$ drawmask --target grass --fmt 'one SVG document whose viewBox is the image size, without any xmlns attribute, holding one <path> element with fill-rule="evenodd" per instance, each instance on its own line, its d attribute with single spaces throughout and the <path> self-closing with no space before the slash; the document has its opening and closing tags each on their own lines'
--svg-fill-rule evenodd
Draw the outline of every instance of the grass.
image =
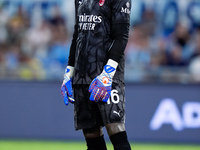
<svg viewBox="0 0 200 150">
<path fill-rule="evenodd" d="M 84 142 L 67 142 L 49 141 L 13 141 L 1 140 L 0 143 L 0 150 L 86 150 L 86 146 Z M 131 143 L 132 150 L 200 150 L 200 145 L 184 145 L 186 144 L 180 145 L 162 144 L 153 144 L 135 143 Z M 107 146 L 108 150 L 113 150 L 111 143 L 108 143 Z"/>
</svg>

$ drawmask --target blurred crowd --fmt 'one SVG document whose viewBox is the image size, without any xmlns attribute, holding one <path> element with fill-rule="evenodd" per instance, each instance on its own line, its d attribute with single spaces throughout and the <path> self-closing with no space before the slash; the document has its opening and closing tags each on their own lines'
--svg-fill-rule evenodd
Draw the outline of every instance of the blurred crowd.
<svg viewBox="0 0 200 150">
<path fill-rule="evenodd" d="M 165 6 L 163 13 L 155 11 L 155 7 L 160 7 L 160 6 L 153 5 L 148 8 L 142 7 L 141 15 L 139 20 L 134 20 L 130 32 L 130 36 L 128 44 L 125 52 L 126 56 L 126 81 L 142 81 L 147 82 L 151 81 L 162 82 L 195 83 L 200 82 L 200 16 L 197 14 L 200 13 L 200 2 L 194 0 L 186 3 L 187 10 L 184 11 L 179 9 L 177 3 L 175 3 L 179 1 L 169 1 Z M 184 3 L 183 0 L 179 3 Z"/>
<path fill-rule="evenodd" d="M 0 77 L 2 78 L 23 79 L 27 80 L 34 79 L 38 80 L 51 79 L 58 79 L 62 76 L 63 77 L 64 68 L 65 68 L 67 64 L 70 45 L 71 39 L 71 35 L 68 31 L 66 21 L 62 15 L 58 6 L 56 4 L 52 9 L 52 14 L 50 17 L 46 17 L 45 19 L 40 16 L 34 15 L 36 21 L 33 24 L 31 18 L 25 10 L 20 6 L 17 8 L 16 12 L 12 15 L 6 14 L 7 11 L 3 11 L 3 7 L 0 8 L 0 72 Z M 35 12 L 41 11 L 36 9 Z"/>
<path fill-rule="evenodd" d="M 169 13 L 159 14 L 154 8 L 156 0 L 151 0 L 153 6 L 149 5 L 146 7 L 141 3 L 141 14 L 137 6 L 137 14 L 134 7 L 132 9 L 131 20 L 130 37 L 125 51 L 126 69 L 125 77 L 127 82 L 177 82 L 181 83 L 196 82 L 200 82 L 200 17 L 197 18 L 197 22 L 188 22 L 188 19 L 175 17 L 171 13 L 172 8 L 176 9 L 174 1 L 169 4 Z M 41 8 L 37 7 L 30 13 L 20 5 L 16 6 L 14 13 L 7 11 L 7 7 L 0 2 L 0 79 L 11 79 L 34 80 L 61 80 L 63 77 L 64 70 L 67 64 L 69 51 L 73 29 L 71 25 L 73 24 L 73 11 L 67 18 L 62 12 L 59 5 L 56 4 L 52 6 L 47 16 L 42 15 Z M 142 1 L 147 1 L 145 0 L 135 0 L 132 5 L 137 4 Z M 200 6 L 194 10 L 200 13 Z M 136 13 L 137 17 L 134 16 Z"/>
</svg>

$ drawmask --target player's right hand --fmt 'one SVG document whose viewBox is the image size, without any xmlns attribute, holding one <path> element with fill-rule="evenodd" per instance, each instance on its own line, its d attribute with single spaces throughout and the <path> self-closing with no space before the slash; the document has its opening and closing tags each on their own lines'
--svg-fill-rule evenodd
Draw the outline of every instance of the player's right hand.
<svg viewBox="0 0 200 150">
<path fill-rule="evenodd" d="M 73 97 L 72 82 L 73 72 L 74 68 L 69 66 L 68 65 L 65 71 L 64 78 L 61 88 L 61 92 L 64 99 L 64 103 L 67 105 L 70 103 L 68 102 L 74 103 L 75 101 Z"/>
</svg>

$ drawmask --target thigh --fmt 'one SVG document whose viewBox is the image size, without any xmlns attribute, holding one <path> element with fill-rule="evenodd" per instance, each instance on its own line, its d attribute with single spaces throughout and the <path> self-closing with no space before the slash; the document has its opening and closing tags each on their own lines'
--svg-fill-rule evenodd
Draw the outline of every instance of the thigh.
<svg viewBox="0 0 200 150">
<path fill-rule="evenodd" d="M 124 123 L 125 121 L 125 87 L 124 83 L 123 83 L 119 81 L 113 81 L 112 85 L 112 89 L 110 98 L 109 99 L 106 103 L 102 102 L 103 103 L 98 103 L 99 108 L 102 118 L 104 125 L 110 124 L 113 123 Z"/>
<path fill-rule="evenodd" d="M 99 109 L 97 103 L 89 100 L 90 94 L 88 91 L 89 87 L 89 85 L 75 85 L 73 86 L 74 92 L 74 96 L 75 100 L 74 107 L 74 114 L 75 128 L 76 130 L 81 129 L 89 129 L 94 127 L 101 126 L 103 125 L 101 116 L 99 112 Z"/>
</svg>

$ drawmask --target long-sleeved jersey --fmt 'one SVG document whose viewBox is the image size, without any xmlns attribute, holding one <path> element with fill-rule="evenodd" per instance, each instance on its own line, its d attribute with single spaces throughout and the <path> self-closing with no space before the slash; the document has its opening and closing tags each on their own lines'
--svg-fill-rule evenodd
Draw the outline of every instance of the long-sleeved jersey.
<svg viewBox="0 0 200 150">
<path fill-rule="evenodd" d="M 75 21 L 74 32 L 71 46 L 68 65 L 74 66 L 75 70 L 73 84 L 90 84 L 93 79 L 100 74 L 103 70 L 104 65 L 107 63 L 108 59 L 112 59 L 119 63 L 117 70 L 115 74 L 114 79 L 120 80 L 124 83 L 124 52 L 128 39 L 130 20 L 131 0 L 75 0 Z"/>
</svg>

